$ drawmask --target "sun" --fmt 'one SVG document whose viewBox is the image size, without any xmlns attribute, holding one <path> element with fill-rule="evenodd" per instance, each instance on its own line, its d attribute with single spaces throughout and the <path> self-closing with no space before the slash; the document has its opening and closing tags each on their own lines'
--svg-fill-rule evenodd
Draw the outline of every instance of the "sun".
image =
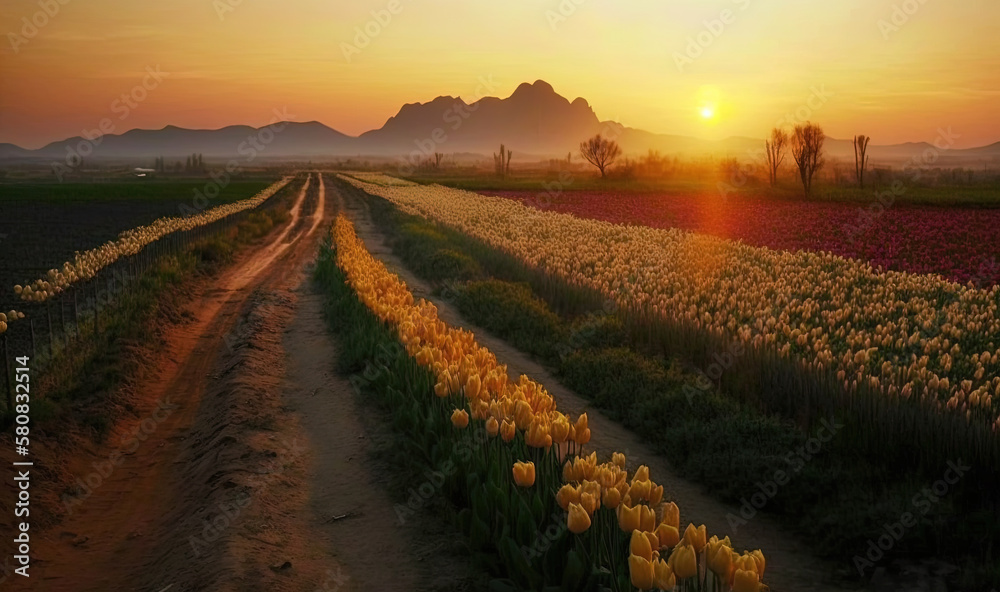
<svg viewBox="0 0 1000 592">
<path fill-rule="evenodd" d="M 700 109 L 700 114 L 702 118 L 707 120 L 712 119 L 715 115 L 715 111 L 714 107 L 706 105 Z"/>
</svg>

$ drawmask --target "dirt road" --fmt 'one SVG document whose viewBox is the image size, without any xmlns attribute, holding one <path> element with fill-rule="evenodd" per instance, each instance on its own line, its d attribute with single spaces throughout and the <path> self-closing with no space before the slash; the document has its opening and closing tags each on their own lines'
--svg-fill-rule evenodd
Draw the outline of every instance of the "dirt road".
<svg viewBox="0 0 1000 592">
<path fill-rule="evenodd" d="M 71 450 L 62 461 L 83 486 L 66 498 L 69 511 L 60 523 L 35 536 L 30 579 L 10 574 L 0 582 L 0 589 L 64 591 L 312 591 L 454 589 L 462 574 L 452 563 L 436 561 L 411 543 L 424 536 L 400 525 L 375 466 L 368 462 L 370 442 L 348 382 L 333 372 L 336 350 L 321 317 L 321 299 L 308 280 L 318 244 L 333 215 L 322 176 L 313 174 L 296 198 L 286 225 L 273 231 L 263 244 L 244 250 L 224 272 L 193 285 L 187 314 L 190 318 L 167 331 L 163 353 L 145 362 L 156 370 L 143 378 L 130 399 L 135 418 L 117 423 L 104 444 Z"/>
</svg>

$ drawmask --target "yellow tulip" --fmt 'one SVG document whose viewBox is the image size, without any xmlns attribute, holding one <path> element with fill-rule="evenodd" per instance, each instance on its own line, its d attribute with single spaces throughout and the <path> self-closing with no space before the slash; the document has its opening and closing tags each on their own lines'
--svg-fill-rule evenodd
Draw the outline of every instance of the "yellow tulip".
<svg viewBox="0 0 1000 592">
<path fill-rule="evenodd" d="M 580 493 L 580 504 L 591 516 L 600 506 L 600 498 L 596 497 L 592 494 L 587 492 Z"/>
<path fill-rule="evenodd" d="M 531 487 L 535 481 L 535 467 L 533 462 L 515 462 L 512 470 L 514 479 L 516 484 L 521 487 Z"/>
<path fill-rule="evenodd" d="M 630 554 L 645 558 L 648 562 L 652 560 L 652 547 L 648 537 L 640 530 L 633 530 L 630 541 Z"/>
<path fill-rule="evenodd" d="M 733 567 L 733 563 L 732 559 L 733 553 L 728 537 L 720 541 L 715 535 L 709 541 L 706 548 L 706 564 L 710 570 L 722 579 L 729 580 Z"/>
<path fill-rule="evenodd" d="M 633 554 L 629 556 L 629 566 L 630 580 L 632 585 L 640 590 L 647 590 L 652 589 L 654 581 L 654 568 L 651 560 Z"/>
<path fill-rule="evenodd" d="M 591 527 L 591 519 L 589 513 L 585 510 L 583 506 L 577 503 L 569 503 L 568 510 L 567 525 L 569 530 L 575 534 L 581 534 Z"/>
<path fill-rule="evenodd" d="M 563 472 L 563 480 L 567 482 L 576 481 L 580 480 L 576 473 L 575 469 L 575 465 L 572 460 L 567 460 L 564 465 Z"/>
<path fill-rule="evenodd" d="M 526 430 L 532 421 L 534 415 L 530 405 L 525 401 L 519 399 L 515 405 L 514 416 L 516 426 L 522 430 Z"/>
<path fill-rule="evenodd" d="M 576 429 L 574 432 L 573 441 L 577 444 L 582 446 L 588 444 L 591 438 L 591 432 L 589 428 L 582 430 Z"/>
<path fill-rule="evenodd" d="M 640 465 L 636 471 L 632 481 L 633 484 L 640 481 L 650 481 L 649 469 L 647 465 Z"/>
<path fill-rule="evenodd" d="M 621 496 L 618 490 L 612 487 L 603 491 L 602 501 L 604 506 L 613 510 L 617 508 L 621 501 Z"/>
<path fill-rule="evenodd" d="M 659 536 L 654 532 L 644 532 L 644 534 L 649 541 L 650 547 L 655 555 L 657 554 L 661 546 L 659 542 Z"/>
<path fill-rule="evenodd" d="M 696 552 L 701 553 L 704 549 L 707 543 L 706 540 L 706 528 L 704 524 L 696 528 L 693 524 L 689 524 L 684 533 L 684 539 L 685 543 L 690 545 L 694 548 Z"/>
<path fill-rule="evenodd" d="M 662 516 L 662 523 L 672 526 L 674 529 L 679 531 L 680 519 L 679 509 L 675 502 L 667 502 L 661 506 Z"/>
<path fill-rule="evenodd" d="M 625 532 L 630 533 L 640 528 L 641 516 L 640 510 L 641 506 L 630 507 L 623 503 L 618 508 L 618 515 L 620 528 Z"/>
<path fill-rule="evenodd" d="M 661 502 L 663 495 L 663 485 L 658 485 L 651 488 L 648 495 L 648 501 L 651 506 L 656 506 Z"/>
<path fill-rule="evenodd" d="M 640 528 L 645 531 L 654 531 L 656 527 L 656 517 L 653 509 L 645 505 L 640 505 Z"/>
<path fill-rule="evenodd" d="M 661 523 L 655 531 L 659 539 L 661 547 L 674 547 L 679 543 L 680 539 L 678 530 L 674 527 L 665 523 Z"/>
<path fill-rule="evenodd" d="M 684 579 L 697 576 L 698 572 L 697 558 L 694 548 L 684 542 L 675 547 L 668 560 L 668 564 L 677 578 Z"/>
<path fill-rule="evenodd" d="M 733 592 L 758 592 L 762 587 L 756 572 L 751 570 L 736 569 L 732 588 Z"/>
<path fill-rule="evenodd" d="M 515 438 L 516 434 L 516 426 L 512 423 L 506 420 L 501 423 L 500 429 L 501 437 L 504 442 L 510 442 Z"/>
<path fill-rule="evenodd" d="M 757 566 L 757 573 L 762 580 L 764 572 L 766 565 L 766 561 L 762 551 L 758 549 L 751 552 L 750 555 L 754 559 Z"/>
<path fill-rule="evenodd" d="M 612 463 L 623 469 L 625 468 L 626 460 L 625 455 L 621 453 L 615 452 L 612 455 Z"/>
<path fill-rule="evenodd" d="M 550 431 L 553 443 L 560 444 L 566 441 L 569 435 L 571 425 L 567 417 L 561 414 L 551 422 Z"/>
<path fill-rule="evenodd" d="M 581 484 L 582 491 L 590 494 L 594 497 L 599 500 L 601 499 L 601 488 L 600 484 L 595 481 L 589 480 L 584 480 Z"/>
<path fill-rule="evenodd" d="M 629 497 L 634 501 L 647 500 L 649 496 L 651 482 L 647 481 L 634 481 L 631 486 L 628 493 Z"/>
<path fill-rule="evenodd" d="M 469 399 L 476 399 L 480 393 L 481 385 L 481 380 L 479 374 L 477 373 L 469 376 L 469 377 L 465 385 L 465 396 Z"/>
<path fill-rule="evenodd" d="M 556 495 L 557 502 L 562 509 L 567 510 L 572 503 L 579 504 L 581 494 L 580 487 L 567 484 L 560 488 Z"/>
<path fill-rule="evenodd" d="M 451 422 L 456 428 L 463 429 L 467 427 L 469 423 L 469 413 L 465 410 L 455 409 L 451 417 Z"/>
<path fill-rule="evenodd" d="M 667 562 L 661 559 L 656 559 L 654 566 L 654 580 L 656 588 L 663 590 L 672 590 L 676 585 L 676 579 L 674 574 Z"/>
<path fill-rule="evenodd" d="M 499 431 L 499 423 L 496 418 L 491 416 L 486 423 L 486 429 L 488 434 L 490 438 L 498 436 Z"/>
<path fill-rule="evenodd" d="M 436 396 L 442 398 L 449 396 L 450 392 L 450 377 L 447 370 L 444 370 L 440 378 L 439 382 L 436 383 L 434 388 Z"/>
</svg>

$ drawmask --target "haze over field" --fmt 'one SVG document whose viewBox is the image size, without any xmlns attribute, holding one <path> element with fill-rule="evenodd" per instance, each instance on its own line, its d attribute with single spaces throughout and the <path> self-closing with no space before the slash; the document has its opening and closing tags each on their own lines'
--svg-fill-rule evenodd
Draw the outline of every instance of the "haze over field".
<svg viewBox="0 0 1000 592">
<path fill-rule="evenodd" d="M 276 108 L 298 122 L 317 121 L 350 137 L 381 128 L 405 104 L 451 94 L 471 103 L 484 96 L 510 97 L 523 82 L 543 79 L 568 98 L 585 97 L 566 113 L 587 122 L 612 120 L 648 132 L 715 141 L 732 137 L 763 138 L 774 124 L 804 115 L 821 123 L 831 138 L 849 138 L 860 132 L 873 136 L 873 146 L 934 141 L 940 128 L 955 130 L 955 149 L 985 146 L 1000 140 L 1000 115 L 994 106 L 1000 94 L 1000 59 L 993 30 L 1000 16 L 1000 4 L 984 0 L 962 2 L 846 0 L 834 3 L 740 0 L 694 1 L 535 0 L 508 5 L 451 0 L 413 5 L 404 0 L 334 3 L 300 0 L 292 11 L 287 4 L 229 0 L 179 0 L 165 5 L 114 0 L 54 4 L 49 17 L 35 0 L 7 1 L 0 25 L 6 36 L 0 66 L 5 91 L 0 98 L 0 141 L 32 149 L 95 129 L 108 117 L 113 133 L 170 126 L 204 129 L 271 123 Z M 328 142 L 335 154 L 340 136 L 314 127 L 315 141 Z M 478 148 L 472 132 L 466 132 L 450 151 Z M 522 151 L 549 151 L 545 141 Z M 356 153 L 366 146 L 364 139 L 344 151 Z M 147 69 L 160 70 L 162 77 L 150 80 Z"/>
</svg>

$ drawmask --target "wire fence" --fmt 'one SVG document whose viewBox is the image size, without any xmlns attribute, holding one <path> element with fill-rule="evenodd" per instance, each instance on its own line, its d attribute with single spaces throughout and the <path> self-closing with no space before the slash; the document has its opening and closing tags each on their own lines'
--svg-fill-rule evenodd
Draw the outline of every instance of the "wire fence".
<svg viewBox="0 0 1000 592">
<path fill-rule="evenodd" d="M 127 318 L 138 303 L 129 293 L 164 257 L 180 255 L 192 247 L 236 226 L 252 215 L 277 206 L 295 183 L 290 183 L 256 208 L 242 211 L 197 228 L 171 233 L 145 246 L 140 252 L 120 259 L 99 271 L 95 277 L 75 283 L 43 303 L 21 301 L 15 306 L 26 318 L 8 323 L 7 331 L 0 335 L 0 378 L 3 382 L 4 410 L 8 412 L 14 408 L 14 369 L 18 357 L 30 356 L 32 372 L 43 372 L 72 349 L 98 337 L 107 330 L 113 318 L 124 314 Z"/>
</svg>

